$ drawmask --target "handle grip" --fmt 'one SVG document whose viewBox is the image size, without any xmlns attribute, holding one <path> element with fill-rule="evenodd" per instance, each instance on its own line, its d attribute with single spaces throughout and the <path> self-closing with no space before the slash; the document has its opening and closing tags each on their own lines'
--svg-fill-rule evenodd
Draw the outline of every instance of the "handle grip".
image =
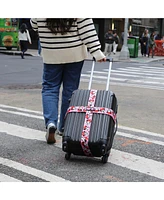
<svg viewBox="0 0 164 200">
<path fill-rule="evenodd" d="M 109 68 L 107 80 L 106 87 L 106 91 L 109 90 L 109 83 L 110 79 L 111 71 L 113 60 L 113 58 L 108 58 L 110 59 L 105 60 L 109 62 Z M 96 63 L 95 59 L 93 59 L 91 71 L 90 82 L 89 80 L 88 90 L 92 89 L 91 88 L 91 87 L 93 76 L 95 64 L 95 61 Z"/>
</svg>

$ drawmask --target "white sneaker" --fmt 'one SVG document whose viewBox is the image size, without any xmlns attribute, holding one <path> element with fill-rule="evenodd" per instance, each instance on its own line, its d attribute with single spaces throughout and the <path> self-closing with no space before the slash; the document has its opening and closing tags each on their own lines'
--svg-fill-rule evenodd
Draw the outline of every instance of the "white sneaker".
<svg viewBox="0 0 164 200">
<path fill-rule="evenodd" d="M 46 140 L 48 144 L 51 144 L 56 143 L 55 134 L 57 128 L 56 127 L 53 123 L 50 123 L 47 128 L 47 132 L 45 138 L 46 136 Z"/>
</svg>

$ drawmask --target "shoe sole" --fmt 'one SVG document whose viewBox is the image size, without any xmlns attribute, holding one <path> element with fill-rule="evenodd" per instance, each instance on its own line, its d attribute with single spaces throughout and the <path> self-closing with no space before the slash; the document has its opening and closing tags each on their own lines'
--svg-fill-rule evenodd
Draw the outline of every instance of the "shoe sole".
<svg viewBox="0 0 164 200">
<path fill-rule="evenodd" d="M 51 127 L 50 126 L 49 133 L 46 134 L 47 143 L 49 144 L 53 144 L 56 143 L 55 135 L 56 129 L 57 128 Z"/>
</svg>

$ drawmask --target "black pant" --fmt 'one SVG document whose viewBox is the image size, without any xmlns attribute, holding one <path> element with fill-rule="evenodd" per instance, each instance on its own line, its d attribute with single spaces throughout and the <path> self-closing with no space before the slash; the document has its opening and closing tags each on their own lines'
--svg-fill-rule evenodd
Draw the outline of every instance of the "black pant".
<svg viewBox="0 0 164 200">
<path fill-rule="evenodd" d="M 28 41 L 20 40 L 20 44 L 21 50 L 23 53 L 27 51 L 27 47 Z"/>
<path fill-rule="evenodd" d="M 154 47 L 149 47 L 148 52 L 148 58 L 150 55 L 150 51 L 152 51 L 152 59 L 154 55 Z"/>
<path fill-rule="evenodd" d="M 142 55 L 146 55 L 147 53 L 147 45 L 145 43 L 145 46 L 142 42 L 141 45 L 141 53 Z"/>
</svg>

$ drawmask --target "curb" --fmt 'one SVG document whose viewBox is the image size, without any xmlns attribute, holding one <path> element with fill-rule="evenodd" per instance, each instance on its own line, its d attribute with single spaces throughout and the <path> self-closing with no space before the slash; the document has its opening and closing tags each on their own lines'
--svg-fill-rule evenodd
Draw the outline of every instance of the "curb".
<svg viewBox="0 0 164 200">
<path fill-rule="evenodd" d="M 10 55 L 15 55 L 13 56 L 18 55 L 20 56 L 22 54 L 19 52 L 10 52 L 0 51 L 1 54 Z M 33 55 L 29 53 L 25 53 L 26 56 L 33 56 Z"/>
</svg>

